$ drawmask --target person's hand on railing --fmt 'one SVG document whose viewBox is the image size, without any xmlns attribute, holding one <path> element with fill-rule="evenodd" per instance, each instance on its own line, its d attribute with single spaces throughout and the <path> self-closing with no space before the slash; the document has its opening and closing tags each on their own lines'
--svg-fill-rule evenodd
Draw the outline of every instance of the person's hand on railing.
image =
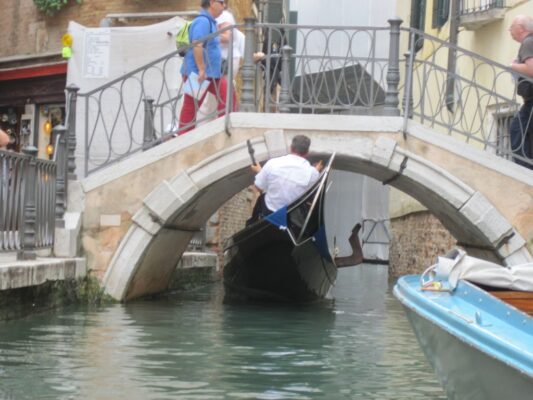
<svg viewBox="0 0 533 400">
<path fill-rule="evenodd" d="M 266 57 L 265 53 L 258 51 L 253 54 L 253 62 L 256 63 L 262 60 Z"/>
</svg>

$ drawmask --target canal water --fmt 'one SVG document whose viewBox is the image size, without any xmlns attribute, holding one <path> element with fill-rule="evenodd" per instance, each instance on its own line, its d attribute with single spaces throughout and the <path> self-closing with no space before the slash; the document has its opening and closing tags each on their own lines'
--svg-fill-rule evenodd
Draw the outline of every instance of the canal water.
<svg viewBox="0 0 533 400">
<path fill-rule="evenodd" d="M 366 265 L 341 270 L 330 300 L 308 306 L 233 304 L 225 302 L 223 288 L 218 284 L 185 293 L 174 294 L 162 299 L 107 306 L 96 309 L 77 307 L 0 324 L 0 399 L 129 399 L 357 399 L 446 399 L 444 394 L 417 344 L 399 303 L 391 294 L 385 266 Z"/>
</svg>

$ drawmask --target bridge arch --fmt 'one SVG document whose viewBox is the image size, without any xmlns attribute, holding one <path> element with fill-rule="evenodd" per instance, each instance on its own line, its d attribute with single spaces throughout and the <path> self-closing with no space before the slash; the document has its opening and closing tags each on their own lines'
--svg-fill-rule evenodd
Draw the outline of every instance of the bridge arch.
<svg viewBox="0 0 533 400">
<path fill-rule="evenodd" d="M 402 119 L 395 117 L 363 117 L 276 115 L 275 123 L 270 123 L 268 114 L 231 114 L 231 136 L 227 136 L 219 120 L 192 133 L 198 136 L 191 145 L 198 153 L 210 146 L 214 146 L 204 158 L 159 183 L 140 202 L 127 232 L 121 240 L 107 268 L 103 283 L 107 293 L 120 301 L 166 290 L 175 266 L 195 231 L 228 199 L 252 183 L 246 139 L 250 139 L 256 151 L 256 160 L 261 161 L 287 152 L 287 145 L 295 134 L 304 133 L 311 137 L 313 156 L 318 157 L 337 152 L 335 168 L 367 175 L 397 188 L 418 200 L 437 216 L 454 237 L 473 254 L 486 258 L 496 256 L 508 265 L 531 260 L 524 238 L 513 226 L 513 222 L 499 211 L 483 192 L 443 167 L 442 162 L 451 156 L 438 151 L 450 152 L 456 145 L 451 138 L 439 138 L 452 141 L 448 146 L 441 145 L 436 151 L 429 142 L 418 143 L 417 126 L 411 129 L 407 138 L 401 133 Z M 502 162 L 495 157 L 486 163 Z"/>
</svg>

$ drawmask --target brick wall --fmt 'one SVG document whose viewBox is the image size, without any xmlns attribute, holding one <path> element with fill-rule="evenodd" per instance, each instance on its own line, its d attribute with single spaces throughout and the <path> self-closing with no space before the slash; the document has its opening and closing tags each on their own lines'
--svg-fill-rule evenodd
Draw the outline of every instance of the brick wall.
<svg viewBox="0 0 533 400">
<path fill-rule="evenodd" d="M 37 10 L 33 0 L 3 0 L 2 5 L 2 10 L 0 14 L 0 24 L 3 32 L 0 41 L 0 57 L 4 57 L 16 55 L 30 55 L 60 51 L 62 47 L 60 41 L 61 37 L 66 31 L 69 21 L 75 21 L 85 26 L 92 27 L 98 27 L 101 19 L 110 13 L 168 12 L 169 11 L 192 11 L 199 10 L 200 0 L 143 0 L 139 1 L 129 0 L 84 0 L 81 5 L 76 4 L 74 0 L 69 0 L 69 4 L 54 16 L 47 16 Z M 230 5 L 239 20 L 250 14 L 251 0 L 230 0 Z M 150 23 L 144 20 L 143 24 Z"/>
<path fill-rule="evenodd" d="M 396 277 L 407 274 L 414 274 L 423 272 L 427 267 L 435 263 L 437 256 L 445 253 L 456 245 L 456 241 L 453 237 L 439 221 L 437 218 L 427 211 L 423 211 L 409 214 L 398 218 L 391 219 L 392 238 L 389 253 L 390 266 L 389 273 L 392 277 Z"/>
<path fill-rule="evenodd" d="M 219 257 L 220 266 L 223 266 L 223 249 L 225 241 L 245 226 L 246 221 L 251 215 L 253 207 L 255 203 L 256 195 L 255 191 L 250 187 L 238 193 L 221 207 L 210 219 L 207 224 L 207 228 L 206 241 L 209 249 L 217 253 Z"/>
</svg>

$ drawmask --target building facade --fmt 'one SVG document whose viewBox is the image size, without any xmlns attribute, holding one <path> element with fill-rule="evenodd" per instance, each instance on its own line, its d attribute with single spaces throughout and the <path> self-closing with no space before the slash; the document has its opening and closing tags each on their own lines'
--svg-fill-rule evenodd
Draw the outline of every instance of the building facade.
<svg viewBox="0 0 533 400">
<path fill-rule="evenodd" d="M 11 137 L 10 150 L 19 151 L 26 145 L 33 145 L 37 147 L 41 158 L 50 158 L 46 146 L 53 143 L 52 130 L 53 126 L 64 123 L 65 113 L 65 91 L 67 72 L 67 60 L 62 57 L 62 37 L 66 32 L 70 20 L 87 27 L 97 27 L 105 23 L 112 26 L 141 25 L 151 24 L 169 18 L 171 13 L 190 13 L 198 11 L 200 2 L 195 0 L 86 0 L 79 4 L 75 1 L 71 0 L 58 11 L 50 15 L 38 9 L 34 0 L 7 0 L 3 2 L 0 18 L 3 34 L 0 43 L 0 128 L 4 129 Z M 251 0 L 234 0 L 229 2 L 239 20 L 248 15 L 251 8 Z M 153 18 L 148 18 L 149 14 L 161 14 Z"/>
<path fill-rule="evenodd" d="M 472 52 L 501 65 L 500 69 L 510 64 L 516 57 L 520 45 L 510 37 L 508 29 L 515 16 L 522 14 L 533 16 L 533 2 L 525 0 L 412 0 L 397 2 L 397 12 L 405 27 L 411 27 Z M 399 191 L 391 190 L 390 213 L 393 238 L 391 249 L 391 270 L 394 275 L 417 272 L 434 263 L 437 255 L 441 255 L 456 245 L 456 241 L 435 217 L 428 212 L 425 207 Z M 498 153 L 499 148 L 509 146 L 508 133 L 509 120 L 516 110 L 515 102 L 510 102 L 507 107 L 500 102 L 489 101 L 478 109 L 479 104 L 472 105 L 465 102 L 460 105 L 463 113 L 473 115 L 479 113 L 484 116 L 481 123 L 491 128 L 492 139 L 496 144 L 494 151 Z M 510 78 L 497 83 L 493 68 L 474 63 L 467 57 L 455 57 L 450 65 L 463 75 L 471 75 L 479 84 L 493 88 L 505 98 L 514 99 L 515 84 Z M 414 46 L 414 50 L 426 59 L 432 58 L 439 49 L 427 40 L 418 40 Z M 452 99 L 458 99 L 461 88 L 457 83 L 452 91 Z M 442 95 L 442 89 L 427 90 L 437 96 Z M 441 52 L 444 58 L 449 57 L 447 52 Z M 409 44 L 403 43 L 403 48 L 409 48 Z M 454 114 L 451 106 L 450 115 Z"/>
</svg>

